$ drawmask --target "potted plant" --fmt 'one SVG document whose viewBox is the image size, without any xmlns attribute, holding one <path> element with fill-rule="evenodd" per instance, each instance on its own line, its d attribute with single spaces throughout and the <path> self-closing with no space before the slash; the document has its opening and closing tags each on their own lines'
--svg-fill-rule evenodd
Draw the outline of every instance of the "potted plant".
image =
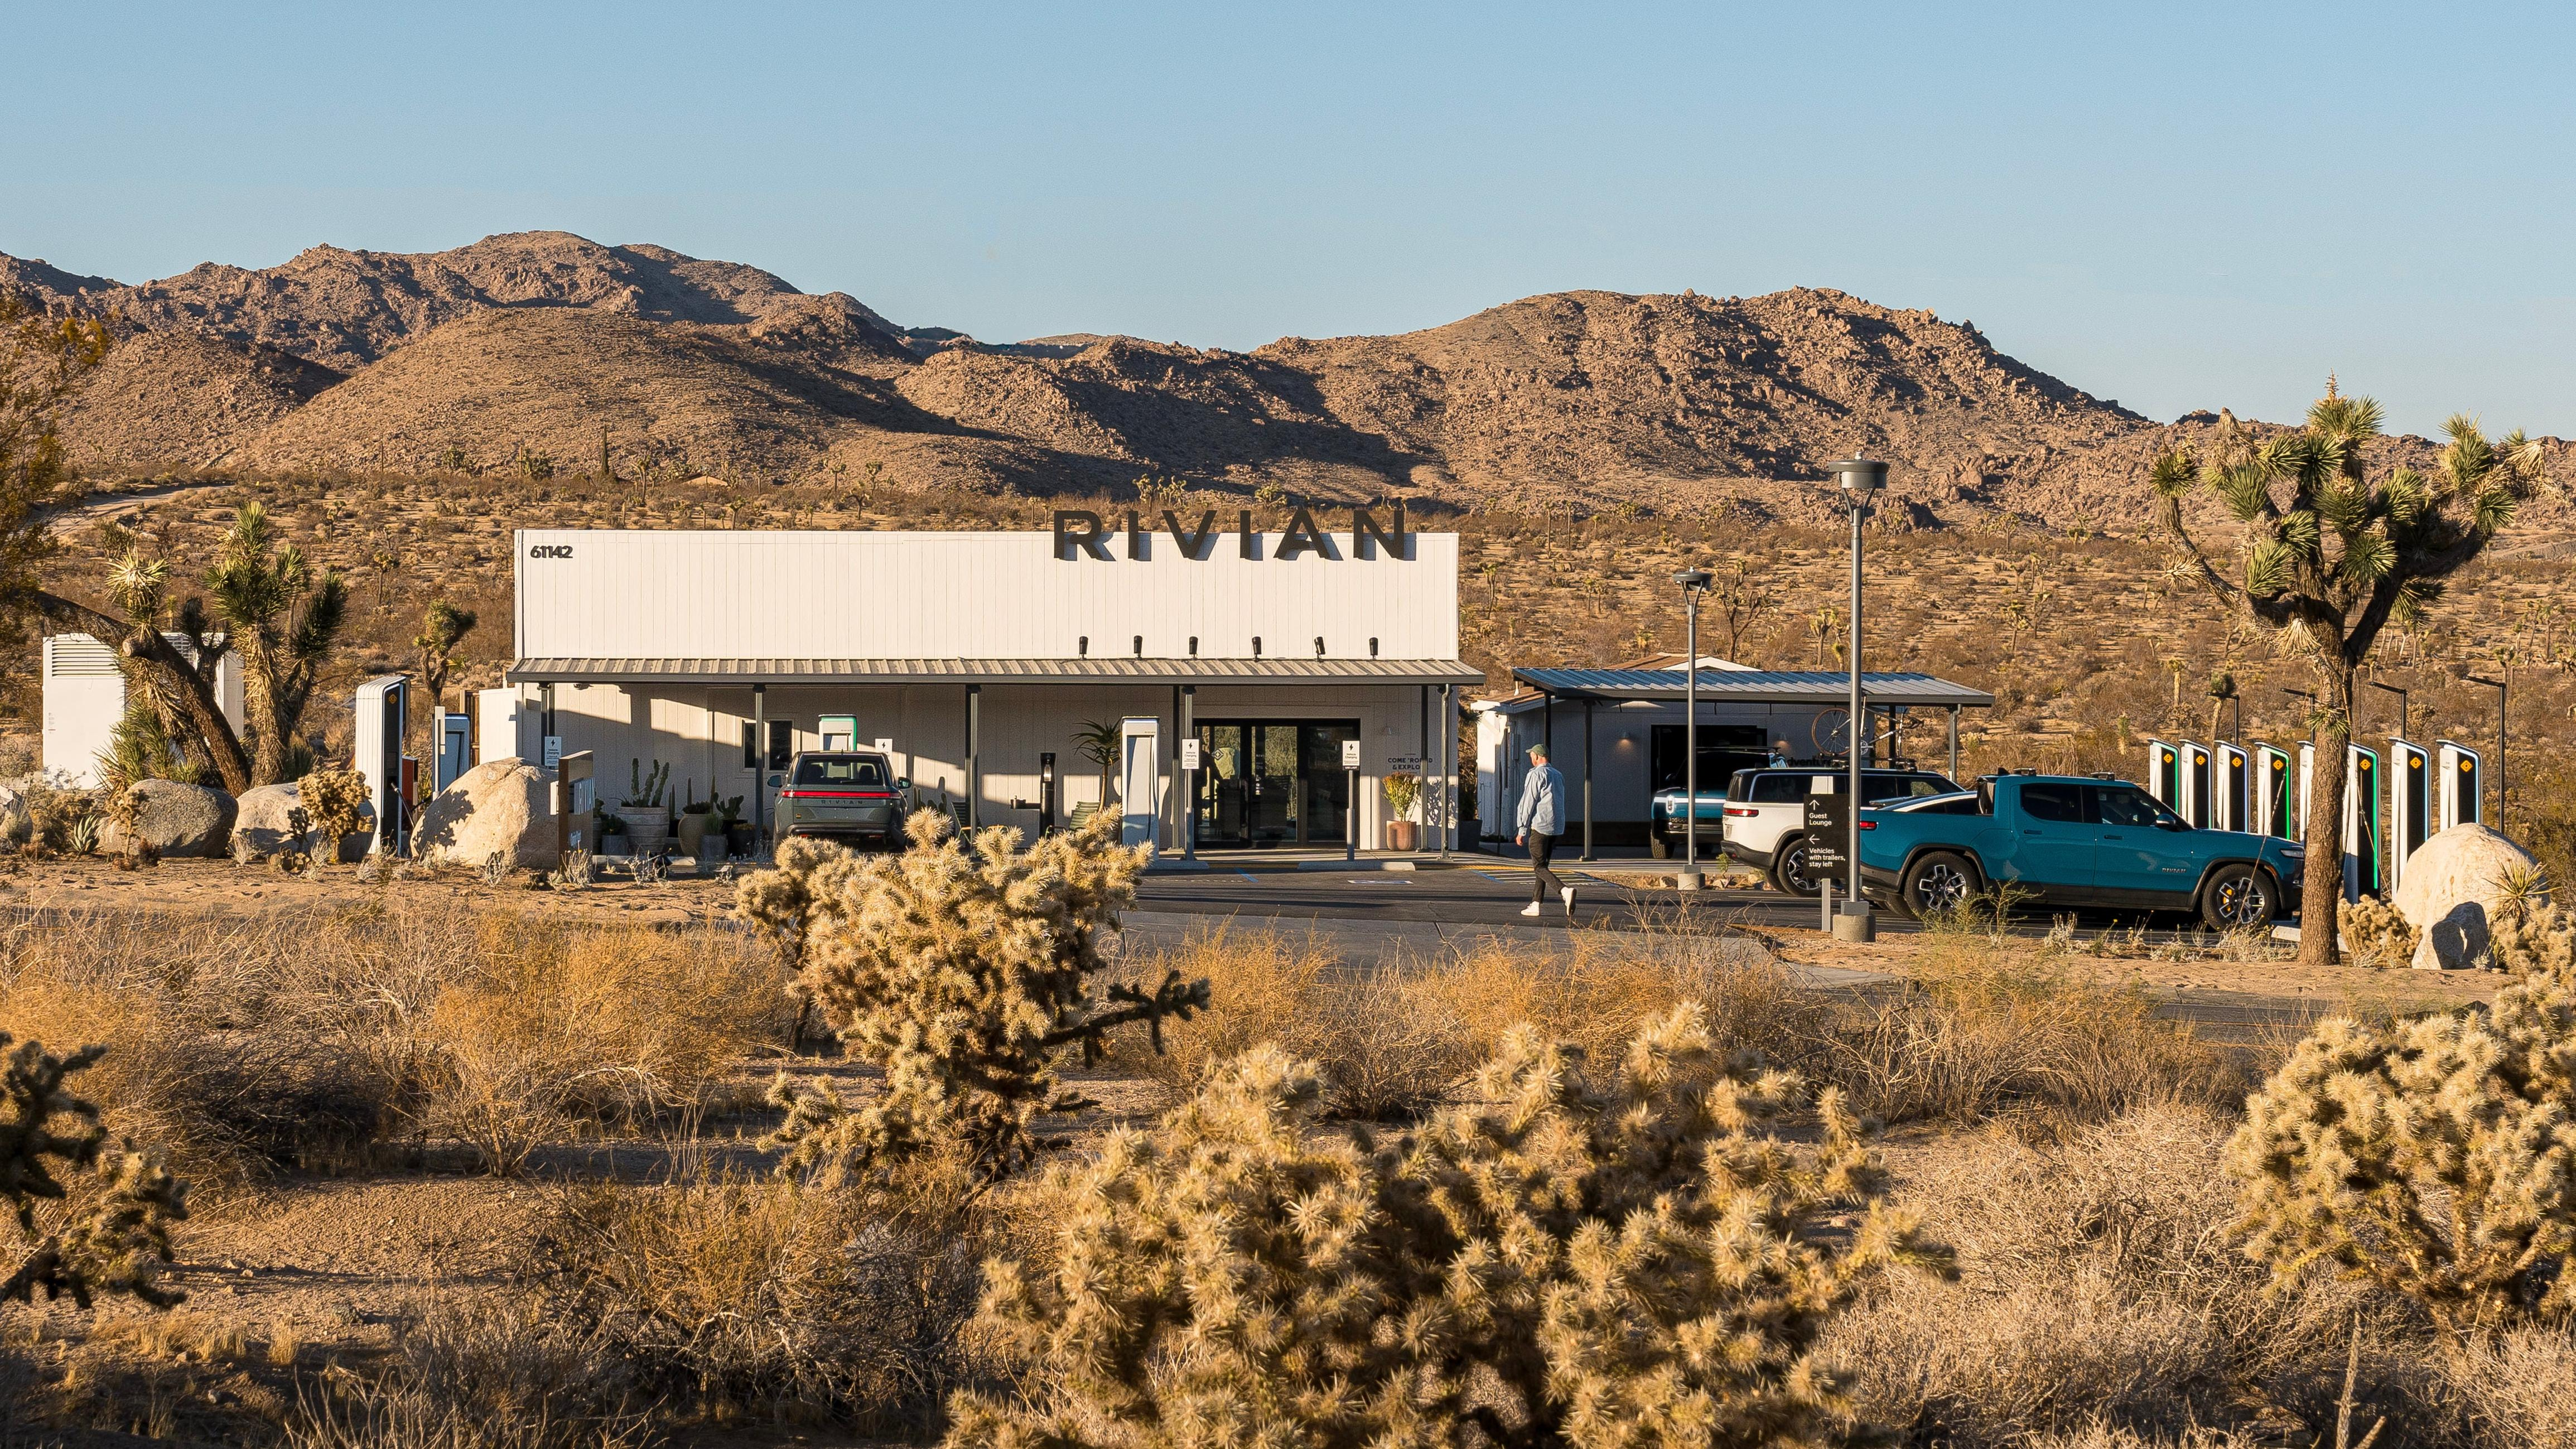
<svg viewBox="0 0 2576 1449">
<path fill-rule="evenodd" d="M 1385 824 L 1386 848 L 1399 851 L 1413 851 L 1419 848 L 1418 824 L 1411 817 L 1422 791 L 1419 776 L 1411 772 L 1390 772 L 1382 781 L 1382 789 L 1391 817 Z"/>
<path fill-rule="evenodd" d="M 613 813 L 622 822 L 633 853 L 639 856 L 654 853 L 670 837 L 672 812 L 664 802 L 669 770 L 667 763 L 658 762 L 646 773 L 639 760 L 630 759 L 630 788 Z"/>
<path fill-rule="evenodd" d="M 722 824 L 728 855 L 736 857 L 749 858 L 754 855 L 757 842 L 755 830 L 751 823 L 743 819 L 741 811 L 744 797 L 738 795 L 719 802 L 715 809 Z"/>
<path fill-rule="evenodd" d="M 703 858 L 705 840 L 711 832 L 717 835 L 720 850 L 722 828 L 715 816 L 713 799 L 701 800 L 694 795 L 694 783 L 690 781 L 685 794 L 685 800 L 676 819 L 675 832 L 680 854 L 696 859 Z"/>
<path fill-rule="evenodd" d="M 621 849 L 611 849 L 611 842 L 625 842 L 627 829 L 619 817 L 602 806 L 594 805 L 591 811 L 592 827 L 591 838 L 595 845 L 594 854 L 603 855 L 623 853 Z"/>
</svg>

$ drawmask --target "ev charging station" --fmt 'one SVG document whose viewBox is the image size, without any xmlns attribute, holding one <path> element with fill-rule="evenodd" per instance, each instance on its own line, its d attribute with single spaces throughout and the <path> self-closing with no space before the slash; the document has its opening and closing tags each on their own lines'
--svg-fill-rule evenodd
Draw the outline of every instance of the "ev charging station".
<svg viewBox="0 0 2576 1449">
<path fill-rule="evenodd" d="M 390 855 L 402 855 L 408 843 L 409 817 L 406 809 L 403 747 L 407 729 L 408 678 L 395 673 L 369 680 L 357 689 L 353 734 L 356 772 L 362 777 L 375 816 L 376 832 L 369 850 Z"/>
<path fill-rule="evenodd" d="M 2381 895 L 2385 884 L 2385 844 L 2380 823 L 2381 757 L 2377 751 L 2357 744 L 2347 745 L 2347 778 L 2342 811 L 2343 861 L 2345 900 L 2358 900 L 2362 895 Z"/>
<path fill-rule="evenodd" d="M 2219 743 L 2213 747 L 2211 828 L 2232 832 L 2245 832 L 2251 829 L 2250 812 L 2250 772 L 2247 751 L 2232 743 Z"/>
<path fill-rule="evenodd" d="M 2390 787 L 2388 807 L 2389 860 L 2388 883 L 2392 890 L 2402 885 L 2412 853 L 2423 845 L 2434 825 L 2434 785 L 2431 758 L 2425 749 L 2398 737 L 2390 737 Z"/>
<path fill-rule="evenodd" d="M 2178 814 L 2195 829 L 2211 828 L 2211 757 L 2208 750 L 2195 742 L 2185 741 L 2179 744 L 2179 802 L 2175 807 Z"/>
<path fill-rule="evenodd" d="M 2148 739 L 2146 743 L 2148 753 L 2147 790 L 2153 799 L 2180 813 L 2181 780 L 2180 771 L 2180 753 L 2176 746 L 2156 739 Z"/>
<path fill-rule="evenodd" d="M 2250 828 L 2254 833 L 2284 839 L 2296 839 L 2303 823 L 2294 816 L 2295 804 L 2288 753 L 2272 745 L 2260 745 L 2254 750 L 2252 807 Z"/>
<path fill-rule="evenodd" d="M 443 707 L 434 712 L 432 736 L 436 751 L 433 763 L 432 794 L 440 792 L 472 768 L 470 729 L 472 722 L 467 715 L 447 712 Z"/>
<path fill-rule="evenodd" d="M 2438 741 L 2438 829 L 2447 829 L 2454 825 L 2481 823 L 2481 790 L 2482 758 L 2478 751 L 2449 740 Z"/>
<path fill-rule="evenodd" d="M 2292 838 L 2303 838 L 2312 805 L 2314 756 L 2315 748 L 2312 742 L 2303 742 L 2297 748 L 2298 767 L 2297 774 L 2297 810 L 2298 834 Z"/>
<path fill-rule="evenodd" d="M 1121 724 L 1120 784 L 1122 807 L 1121 840 L 1122 846 L 1159 846 L 1161 808 L 1160 718 L 1155 716 L 1126 716 Z"/>
</svg>

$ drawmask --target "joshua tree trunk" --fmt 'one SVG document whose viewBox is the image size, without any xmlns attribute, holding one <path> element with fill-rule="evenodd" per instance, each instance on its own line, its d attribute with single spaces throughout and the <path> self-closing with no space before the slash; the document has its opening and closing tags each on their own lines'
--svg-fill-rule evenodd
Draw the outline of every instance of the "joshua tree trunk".
<svg viewBox="0 0 2576 1449">
<path fill-rule="evenodd" d="M 2303 840 L 2306 852 L 2301 904 L 2300 965 L 2333 966 L 2339 961 L 2339 915 L 2343 885 L 2342 817 L 2351 739 L 2351 704 L 2356 676 L 2355 668 L 2336 659 L 2319 667 L 2324 687 L 2319 705 L 2322 714 L 2314 746 Z"/>
<path fill-rule="evenodd" d="M 183 712 L 188 728 L 223 781 L 224 790 L 237 796 L 252 785 L 250 764 L 214 690 L 215 659 L 205 658 L 202 668 L 186 659 L 154 627 L 139 627 L 129 621 L 48 592 L 37 591 L 31 600 L 37 612 L 55 622 L 77 628 L 118 649 L 123 656 L 152 675 Z"/>
</svg>

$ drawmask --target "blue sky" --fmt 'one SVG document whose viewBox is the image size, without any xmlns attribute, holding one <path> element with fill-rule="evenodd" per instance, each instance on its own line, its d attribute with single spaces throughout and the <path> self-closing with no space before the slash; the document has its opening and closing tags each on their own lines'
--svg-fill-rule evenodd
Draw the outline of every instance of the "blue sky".
<svg viewBox="0 0 2576 1449">
<path fill-rule="evenodd" d="M 2418 432 L 2465 408 L 2489 424 L 2576 436 L 2576 324 L 2568 8 L 1723 6 L 894 6 L 41 6 L 12 18 L 13 76 L 0 101 L 13 167 L 0 201 L 0 250 L 133 282 L 209 260 L 266 266 L 316 242 L 404 252 L 457 245 L 494 231 L 551 228 L 756 263 L 811 291 L 845 290 L 893 318 L 1001 339 L 1094 330 L 1216 346 L 1432 326 L 1523 295 L 1574 288 L 1747 294 L 1811 284 L 1974 322 L 2004 351 L 2161 420 L 2201 405 L 2290 418 L 2333 370 Z"/>
</svg>

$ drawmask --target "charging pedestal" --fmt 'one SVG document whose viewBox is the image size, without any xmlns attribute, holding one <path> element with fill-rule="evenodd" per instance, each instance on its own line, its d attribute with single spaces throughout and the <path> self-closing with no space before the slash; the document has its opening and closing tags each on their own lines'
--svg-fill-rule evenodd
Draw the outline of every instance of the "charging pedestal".
<svg viewBox="0 0 2576 1449">
<path fill-rule="evenodd" d="M 401 856 L 408 844 L 409 817 L 402 792 L 403 748 L 407 727 L 408 676 L 392 674 L 366 681 L 356 691 L 353 727 L 355 767 L 363 782 L 377 822 L 370 852 Z"/>
<path fill-rule="evenodd" d="M 1161 722 L 1158 717 L 1125 717 L 1121 723 L 1120 784 L 1122 808 L 1121 844 L 1126 847 L 1145 846 L 1159 847 L 1162 785 L 1159 747 Z"/>
<path fill-rule="evenodd" d="M 2211 829 L 2242 833 L 2250 830 L 2250 796 L 2249 759 L 2245 750 L 2233 743 L 2219 743 L 2213 747 L 2212 766 Z"/>
<path fill-rule="evenodd" d="M 2284 839 L 2296 839 L 2300 823 L 2293 814 L 2296 807 L 2289 770 L 2290 758 L 2287 752 L 2271 745 L 2260 745 L 2254 753 L 2253 833 Z"/>
<path fill-rule="evenodd" d="M 470 718 L 465 715 L 449 713 L 442 708 L 433 715 L 435 728 L 433 732 L 436 748 L 432 777 L 432 794 L 442 791 L 471 768 Z"/>
<path fill-rule="evenodd" d="M 2347 745 L 2347 774 L 2342 813 L 2344 891 L 2347 902 L 2383 892 L 2385 877 L 2385 847 L 2380 818 L 2381 758 L 2377 751 L 2358 745 Z"/>
<path fill-rule="evenodd" d="M 2312 804 L 2313 790 L 2315 745 L 2303 741 L 2298 747 L 2298 767 L 2297 816 L 2291 838 L 2304 841 Z"/>
<path fill-rule="evenodd" d="M 2424 844 L 2432 828 L 2434 785 L 2430 754 L 2421 747 L 2398 737 L 2391 737 L 2389 758 L 2391 773 L 2388 808 L 2388 884 L 2392 893 L 2403 884 L 2412 853 Z"/>
<path fill-rule="evenodd" d="M 2157 739 L 2145 741 L 2148 755 L 2146 787 L 2152 798 L 2180 814 L 2181 777 L 2180 772 L 2180 753 L 2176 746 Z"/>
<path fill-rule="evenodd" d="M 2440 779 L 2438 793 L 2439 829 L 2447 829 L 2454 825 L 2482 823 L 2481 790 L 2482 758 L 2478 751 L 2450 740 L 2441 740 L 2437 746 Z"/>
<path fill-rule="evenodd" d="M 2178 770 L 2180 803 L 2175 807 L 2178 814 L 2195 829 L 2208 829 L 2211 824 L 2210 798 L 2211 758 L 2208 750 L 2196 743 L 2185 741 L 2178 744 L 2179 762 Z"/>
</svg>

